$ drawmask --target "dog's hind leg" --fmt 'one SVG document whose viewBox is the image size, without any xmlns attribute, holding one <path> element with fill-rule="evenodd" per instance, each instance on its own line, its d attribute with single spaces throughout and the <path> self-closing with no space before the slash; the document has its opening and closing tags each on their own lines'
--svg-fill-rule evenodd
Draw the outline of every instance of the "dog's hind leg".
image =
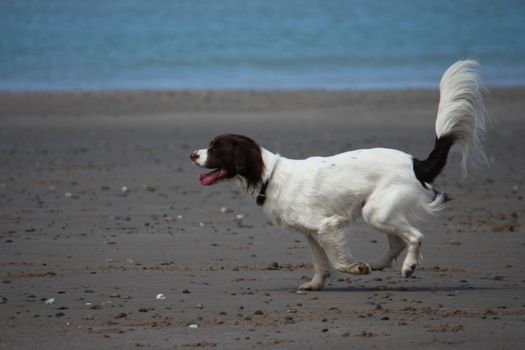
<svg viewBox="0 0 525 350">
<path fill-rule="evenodd" d="M 321 247 L 315 239 L 311 235 L 307 235 L 308 241 L 309 243 L 314 264 L 314 275 L 311 281 L 307 282 L 303 284 L 298 288 L 301 290 L 319 290 L 323 288 L 325 280 L 329 275 L 329 262 L 327 257 L 325 253 Z"/>
<path fill-rule="evenodd" d="M 384 194 L 376 197 L 378 200 L 370 199 L 365 205 L 362 210 L 363 218 L 373 227 L 389 235 L 395 236 L 403 241 L 407 248 L 407 253 L 403 263 L 401 272 L 404 277 L 409 277 L 414 273 L 420 258 L 420 251 L 423 238 L 423 234 L 410 224 L 407 219 L 395 204 L 399 202 L 399 198 L 395 198 L 399 194 L 392 191 L 386 195 Z"/>
<path fill-rule="evenodd" d="M 389 242 L 389 248 L 385 255 L 381 258 L 375 262 L 371 263 L 372 270 L 382 270 L 391 267 L 392 261 L 396 259 L 406 247 L 406 245 L 402 238 L 387 233 L 387 237 Z"/>
<path fill-rule="evenodd" d="M 420 258 L 420 250 L 423 238 L 423 234 L 413 227 L 402 225 L 398 225 L 387 222 L 373 221 L 370 223 L 377 229 L 388 234 L 397 236 L 403 240 L 407 247 L 407 253 L 403 263 L 401 272 L 404 277 L 409 277 L 414 273 Z"/>
</svg>

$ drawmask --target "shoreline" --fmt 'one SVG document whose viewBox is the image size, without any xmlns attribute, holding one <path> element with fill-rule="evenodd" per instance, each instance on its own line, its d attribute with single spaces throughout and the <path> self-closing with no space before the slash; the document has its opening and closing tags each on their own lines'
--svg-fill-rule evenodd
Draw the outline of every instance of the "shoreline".
<svg viewBox="0 0 525 350">
<path fill-rule="evenodd" d="M 0 92 L 0 117 L 23 115 L 42 115 L 46 116 L 70 114 L 75 115 L 131 114 L 181 112 L 248 112 L 310 109 L 318 106 L 344 108 L 359 105 L 364 106 L 371 103 L 386 104 L 397 101 L 409 104 L 438 103 L 439 91 L 435 89 L 349 90 L 326 90 L 306 89 L 304 90 L 127 90 L 103 91 L 78 91 Z M 497 102 L 514 101 L 525 96 L 525 85 L 515 87 L 503 87 L 487 88 L 486 98 L 489 104 L 493 100 Z"/>
</svg>

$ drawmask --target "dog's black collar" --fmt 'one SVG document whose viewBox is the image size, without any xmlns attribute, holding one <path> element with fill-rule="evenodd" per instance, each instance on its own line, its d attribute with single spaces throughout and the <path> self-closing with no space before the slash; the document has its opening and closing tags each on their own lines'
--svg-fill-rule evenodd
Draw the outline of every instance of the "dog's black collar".
<svg viewBox="0 0 525 350">
<path fill-rule="evenodd" d="M 266 181 L 264 181 L 259 192 L 259 193 L 256 198 L 256 204 L 259 206 L 263 206 L 266 200 L 266 191 L 269 184 L 273 176 L 275 170 L 277 166 L 279 159 L 277 159 L 275 163 L 271 173 L 269 177 Z"/>
<path fill-rule="evenodd" d="M 266 190 L 269 183 L 269 179 L 262 184 L 262 185 L 259 193 L 256 198 L 256 203 L 259 207 L 260 206 L 264 205 L 266 198 Z"/>
</svg>

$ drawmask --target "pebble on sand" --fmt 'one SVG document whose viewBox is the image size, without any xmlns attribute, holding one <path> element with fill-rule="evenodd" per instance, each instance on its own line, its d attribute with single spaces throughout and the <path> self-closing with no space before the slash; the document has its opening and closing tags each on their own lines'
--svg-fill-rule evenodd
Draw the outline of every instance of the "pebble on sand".
<svg viewBox="0 0 525 350">
<path fill-rule="evenodd" d="M 224 206 L 220 208 L 221 213 L 233 213 L 233 209 L 232 209 Z"/>
</svg>

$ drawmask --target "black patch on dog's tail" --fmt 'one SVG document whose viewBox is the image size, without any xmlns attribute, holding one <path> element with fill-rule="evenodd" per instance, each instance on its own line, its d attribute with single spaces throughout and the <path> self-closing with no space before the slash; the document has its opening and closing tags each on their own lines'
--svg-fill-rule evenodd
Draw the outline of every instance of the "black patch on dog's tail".
<svg viewBox="0 0 525 350">
<path fill-rule="evenodd" d="M 432 183 L 437 176 L 438 176 L 447 163 L 447 159 L 450 149 L 456 141 L 456 136 L 453 134 L 446 134 L 436 139 L 434 148 L 427 158 L 423 161 L 413 158 L 413 167 L 416 178 L 422 183 L 423 187 L 425 183 Z"/>
</svg>

